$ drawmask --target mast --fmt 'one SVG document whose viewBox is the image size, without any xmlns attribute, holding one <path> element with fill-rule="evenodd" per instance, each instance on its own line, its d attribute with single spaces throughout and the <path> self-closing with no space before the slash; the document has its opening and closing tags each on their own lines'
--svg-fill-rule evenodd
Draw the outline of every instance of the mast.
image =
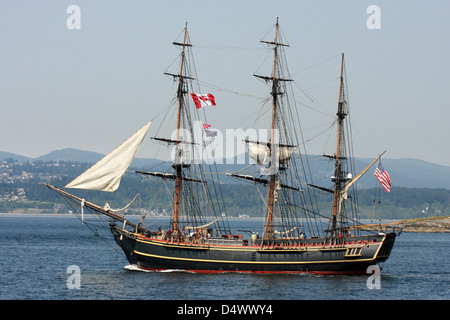
<svg viewBox="0 0 450 320">
<path fill-rule="evenodd" d="M 335 182 L 334 193 L 332 218 L 331 231 L 333 236 L 337 228 L 337 218 L 341 213 L 341 207 L 339 203 L 341 195 L 341 191 L 346 180 L 343 176 L 342 164 L 341 160 L 345 159 L 344 152 L 344 141 L 343 122 L 347 114 L 345 106 L 345 99 L 343 77 L 344 53 L 342 53 L 341 69 L 340 78 L 340 86 L 337 117 L 338 129 L 337 145 L 335 157 L 334 184 Z"/>
<path fill-rule="evenodd" d="M 280 146 L 279 136 L 277 130 L 278 97 L 280 94 L 279 81 L 293 81 L 290 79 L 285 79 L 276 76 L 280 71 L 277 69 L 279 57 L 278 46 L 289 46 L 279 42 L 279 31 L 278 16 L 275 28 L 275 37 L 274 41 L 260 41 L 273 46 L 273 51 L 274 49 L 272 76 L 271 77 L 256 75 L 255 76 L 266 81 L 272 81 L 272 89 L 271 93 L 272 97 L 272 107 L 271 130 L 271 134 L 270 141 L 268 145 L 270 149 L 271 158 L 267 182 L 268 186 L 267 217 L 265 229 L 265 236 L 268 240 L 274 237 L 273 221 L 274 219 L 274 207 L 276 200 L 275 194 L 278 184 L 279 186 L 278 177 L 279 164 L 278 157 L 278 151 Z"/>
<path fill-rule="evenodd" d="M 278 30 L 279 32 L 278 16 L 277 18 L 274 45 L 274 58 L 273 67 L 272 90 L 272 113 L 271 136 L 270 142 L 271 154 L 271 163 L 270 165 L 273 169 L 274 164 L 273 161 L 277 155 L 274 148 L 275 144 L 274 138 L 275 132 L 275 127 L 277 107 L 278 85 L 276 77 L 277 56 L 278 52 Z M 275 187 L 277 179 L 276 173 L 274 174 L 270 174 L 268 178 L 268 211 L 266 227 L 266 237 L 270 240 L 273 236 L 273 226 L 274 204 L 274 199 Z"/>
<path fill-rule="evenodd" d="M 182 47 L 181 60 L 180 65 L 178 90 L 177 94 L 178 106 L 177 129 L 175 146 L 176 150 L 179 148 L 179 134 L 181 122 L 181 116 L 183 105 L 184 84 L 183 69 L 185 57 L 185 53 L 187 33 L 187 21 L 186 23 L 184 33 L 184 37 Z M 182 176 L 183 172 L 182 168 L 183 164 L 175 159 L 173 166 L 175 170 L 175 184 L 174 205 L 174 209 L 172 226 L 175 233 L 178 233 L 178 222 L 179 208 L 180 192 L 182 185 Z M 178 154 L 176 152 L 176 157 Z"/>
<path fill-rule="evenodd" d="M 271 117 L 269 127 L 271 132 L 268 141 L 257 141 L 243 140 L 248 144 L 249 155 L 260 167 L 266 165 L 260 173 L 260 177 L 238 174 L 230 174 L 230 176 L 263 184 L 267 187 L 267 194 L 265 204 L 266 209 L 263 236 L 263 240 L 271 240 L 282 234 L 287 234 L 298 229 L 297 211 L 305 211 L 305 197 L 302 195 L 303 191 L 298 183 L 301 179 L 295 164 L 289 165 L 295 146 L 292 140 L 298 138 L 290 132 L 294 124 L 288 121 L 294 121 L 290 103 L 288 98 L 286 82 L 294 81 L 289 78 L 284 51 L 284 47 L 289 47 L 288 44 L 283 43 L 281 30 L 277 19 L 275 26 L 275 36 L 273 41 L 259 41 L 268 45 L 273 51 L 273 64 L 271 68 L 271 74 L 266 76 L 254 74 L 254 76 L 263 80 L 270 85 L 271 105 Z M 281 227 L 284 231 L 276 229 Z"/>
<path fill-rule="evenodd" d="M 187 227 L 206 224 L 205 218 L 208 211 L 217 218 L 217 214 L 221 209 L 213 179 L 206 181 L 202 163 L 192 163 L 190 158 L 196 156 L 196 147 L 201 141 L 197 143 L 192 118 L 199 114 L 193 114 L 189 107 L 190 98 L 187 94 L 194 91 L 193 84 L 194 78 L 189 75 L 195 74 L 195 70 L 189 62 L 193 62 L 192 57 L 190 38 L 187 29 L 187 22 L 182 33 L 183 40 L 172 43 L 181 49 L 180 62 L 176 73 L 163 72 L 170 77 L 178 84 L 172 106 L 176 109 L 170 109 L 173 112 L 176 130 L 171 138 L 157 137 L 158 133 L 151 139 L 173 145 L 174 157 L 171 168 L 173 171 L 169 173 L 138 171 L 142 175 L 158 177 L 164 181 L 169 180 L 174 180 L 172 212 L 170 223 L 170 228 L 174 237 L 182 236 Z M 216 232 L 230 232 L 225 222 L 219 221 L 224 225 L 223 230 L 215 222 Z M 212 200 L 212 194 L 217 198 L 214 206 Z"/>
</svg>

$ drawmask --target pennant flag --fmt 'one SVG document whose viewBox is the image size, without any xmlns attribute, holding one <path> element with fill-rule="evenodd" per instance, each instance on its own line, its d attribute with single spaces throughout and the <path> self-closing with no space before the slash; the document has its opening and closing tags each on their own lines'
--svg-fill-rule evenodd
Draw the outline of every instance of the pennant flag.
<svg viewBox="0 0 450 320">
<path fill-rule="evenodd" d="M 203 128 L 206 130 L 208 128 L 212 126 L 208 124 L 207 124 L 203 124 Z"/>
<path fill-rule="evenodd" d="M 384 189 L 389 193 L 390 191 L 391 185 L 391 181 L 388 173 L 384 169 L 381 163 L 381 160 L 380 160 L 374 173 L 374 176 L 376 176 L 378 180 L 381 184 Z"/>
<path fill-rule="evenodd" d="M 209 94 L 196 94 L 192 93 L 190 94 L 195 104 L 197 109 L 198 109 L 205 106 L 215 106 L 215 99 L 213 95 Z"/>
</svg>

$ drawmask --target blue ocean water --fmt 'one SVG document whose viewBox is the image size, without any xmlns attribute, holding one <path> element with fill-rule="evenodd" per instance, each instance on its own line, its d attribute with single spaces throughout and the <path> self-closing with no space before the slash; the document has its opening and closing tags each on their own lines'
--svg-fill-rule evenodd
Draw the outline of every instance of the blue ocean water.
<svg viewBox="0 0 450 320">
<path fill-rule="evenodd" d="M 450 300 L 450 234 L 403 233 L 397 239 L 390 258 L 385 262 L 382 270 L 379 289 L 369 289 L 367 285 L 369 276 L 268 275 L 246 274 L 196 274 L 178 271 L 168 272 L 151 272 L 133 271 L 123 254 L 115 243 L 106 226 L 82 225 L 79 219 L 71 215 L 10 215 L 0 214 L 0 300 L 79 300 L 83 299 L 104 300 L 116 299 L 137 300 L 191 300 L 194 296 L 196 300 L 366 300 Z M 68 280 L 72 274 L 67 268 L 73 265 L 78 266 L 80 271 L 80 287 L 69 289 Z M 246 229 L 254 221 L 241 219 L 229 220 L 237 228 Z M 94 237 L 93 227 L 98 227 L 99 237 Z"/>
</svg>

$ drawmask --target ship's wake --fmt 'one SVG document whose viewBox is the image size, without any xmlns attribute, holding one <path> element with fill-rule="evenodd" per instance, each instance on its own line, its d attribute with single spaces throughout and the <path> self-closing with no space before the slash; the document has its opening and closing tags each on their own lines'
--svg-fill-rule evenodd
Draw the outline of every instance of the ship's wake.
<svg viewBox="0 0 450 320">
<path fill-rule="evenodd" d="M 151 273 L 157 272 L 160 273 L 172 273 L 176 272 L 189 273 L 196 273 L 194 272 L 181 269 L 172 269 L 156 270 L 152 270 L 140 268 L 140 267 L 134 264 L 132 264 L 130 265 L 124 266 L 124 269 L 131 271 L 137 271 Z"/>
</svg>

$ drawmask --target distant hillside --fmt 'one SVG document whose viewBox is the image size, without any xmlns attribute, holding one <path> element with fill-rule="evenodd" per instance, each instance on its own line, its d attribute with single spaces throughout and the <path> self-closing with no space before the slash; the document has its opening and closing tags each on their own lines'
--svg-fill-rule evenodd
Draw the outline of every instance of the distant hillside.
<svg viewBox="0 0 450 320">
<path fill-rule="evenodd" d="M 8 159 L 13 159 L 23 163 L 24 162 L 32 160 L 31 158 L 24 156 L 19 155 L 12 153 L 0 151 L 0 161 L 2 161 Z"/>
<path fill-rule="evenodd" d="M 35 158 L 31 158 L 7 152 L 0 151 L 0 161 L 8 159 L 12 159 L 16 160 L 21 163 L 24 163 L 28 161 L 45 161 L 49 162 L 54 161 L 54 162 L 63 161 L 71 161 L 81 163 L 94 163 L 101 159 L 105 155 L 100 153 L 89 151 L 70 148 L 65 148 L 60 150 L 56 150 L 42 156 Z M 155 159 L 141 159 L 137 158 L 133 160 L 132 166 L 138 168 L 147 168 L 152 165 L 156 163 L 160 163 L 162 161 Z"/>
<path fill-rule="evenodd" d="M 389 173 L 393 186 L 415 188 L 443 188 L 450 189 L 450 166 L 444 166 L 417 159 L 393 159 L 383 158 L 382 163 L 385 170 Z M 378 182 L 374 179 L 373 174 L 377 165 L 375 164 L 358 182 L 359 187 L 364 188 L 370 188 L 375 186 Z M 369 164 L 374 159 L 356 158 L 355 161 L 356 171 L 359 172 Z"/>
<path fill-rule="evenodd" d="M 450 166 L 444 166 L 416 159 L 383 159 L 383 165 L 386 170 L 392 170 L 393 174 L 390 179 L 396 179 L 402 183 L 401 186 L 410 187 L 446 188 L 450 190 Z"/>
<path fill-rule="evenodd" d="M 34 160 L 47 161 L 67 161 L 81 162 L 95 163 L 104 156 L 99 153 L 88 151 L 69 148 L 64 148 L 66 149 L 56 150 L 51 152 L 45 155 L 35 158 Z"/>
<path fill-rule="evenodd" d="M 450 166 L 444 166 L 417 159 L 388 159 L 383 158 L 382 161 L 384 167 L 388 172 L 391 178 L 393 187 L 424 188 L 441 188 L 450 189 Z M 69 148 L 60 150 L 56 150 L 34 159 L 6 152 L 0 152 L 0 161 L 11 158 L 21 162 L 41 160 L 42 161 L 73 161 L 83 163 L 94 163 L 105 155 L 98 153 Z M 309 156 L 308 160 L 314 183 L 321 186 L 328 187 L 332 186 L 330 178 L 333 171 L 333 162 L 320 156 Z M 377 182 L 373 175 L 376 165 L 358 181 L 359 188 L 372 188 L 377 186 Z M 149 159 L 135 159 L 132 164 L 132 167 L 143 169 L 148 169 L 152 166 L 162 161 L 151 158 Z M 249 164 L 217 164 L 217 172 L 235 172 Z M 374 159 L 356 158 L 355 161 L 356 171 L 354 175 L 368 165 Z M 223 174 L 219 178 L 225 183 L 237 183 Z M 171 166 L 169 163 L 167 165 L 163 165 L 157 168 L 160 171 Z"/>
<path fill-rule="evenodd" d="M 441 188 L 450 189 L 450 166 L 444 166 L 417 159 L 388 159 L 383 158 L 382 163 L 385 170 L 389 173 L 393 187 L 424 188 Z M 313 155 L 308 157 L 308 164 L 304 163 L 305 167 L 309 164 L 309 169 L 305 171 L 311 172 L 312 178 L 315 184 L 325 187 L 332 188 L 331 177 L 334 171 L 334 162 L 321 156 Z M 361 178 L 357 182 L 359 188 L 370 188 L 377 187 L 379 183 L 373 175 L 377 164 L 374 164 L 370 170 Z M 355 172 L 351 172 L 354 176 L 361 171 L 375 159 L 355 158 Z M 237 165 L 223 164 L 217 166 L 218 172 L 232 172 L 249 165 Z M 225 177 L 224 181 L 228 182 L 231 180 Z"/>
<path fill-rule="evenodd" d="M 450 189 L 450 166 L 444 166 L 417 159 L 411 159 L 407 158 L 401 159 L 393 159 L 383 158 L 382 163 L 385 170 L 389 173 L 393 186 L 415 188 L 443 188 Z M 373 173 L 376 167 L 376 163 L 367 175 L 362 177 L 359 182 L 360 187 L 367 188 L 374 187 L 374 180 Z M 361 170 L 370 163 L 373 159 L 356 158 L 355 163 L 357 171 Z"/>
<path fill-rule="evenodd" d="M 21 162 L 12 159 L 9 153 L 6 161 L 0 161 L 0 212 L 9 212 L 35 210 L 66 213 L 69 209 L 64 202 L 42 185 L 42 181 L 62 188 L 92 165 L 84 160 L 98 160 L 91 158 L 81 158 L 86 156 L 99 158 L 103 155 L 74 150 L 72 155 L 69 149 L 62 152 L 55 152 L 39 159 L 55 159 L 50 161 L 37 160 Z M 366 176 L 368 188 L 359 188 L 358 206 L 361 210 L 361 217 L 368 218 L 380 217 L 384 219 L 415 218 L 450 215 L 450 188 L 401 187 L 402 174 L 416 176 L 417 180 L 411 179 L 410 183 L 422 184 L 422 174 L 413 171 L 423 171 L 423 174 L 436 176 L 448 168 L 441 168 L 434 174 L 432 169 L 427 171 L 428 163 L 409 159 L 400 160 L 382 160 L 395 182 L 390 193 L 384 192 L 373 175 L 374 167 Z M 138 193 L 143 195 L 139 201 L 139 207 L 155 209 L 159 212 L 169 209 L 173 194 L 170 190 L 173 181 L 167 181 L 162 185 L 160 179 L 148 179 L 134 173 L 138 167 L 145 170 L 164 172 L 171 169 L 171 163 L 150 159 L 138 159 L 123 177 L 120 185 L 119 194 L 106 192 L 72 189 L 73 194 L 98 204 L 108 203 L 114 208 L 124 207 Z M 218 164 L 215 169 L 219 172 L 221 187 L 220 195 L 230 215 L 235 216 L 243 213 L 253 216 L 261 216 L 263 208 L 260 195 L 263 187 L 255 188 L 249 183 L 244 183 L 237 179 L 230 179 L 224 172 L 233 172 L 249 165 L 225 164 Z M 318 156 L 309 159 L 316 184 L 329 187 L 331 183 L 329 177 L 333 163 Z M 331 194 L 317 191 L 316 196 L 318 210 L 326 215 L 331 211 Z M 356 165 L 363 167 L 367 161 L 357 160 L 362 163 Z M 396 168 L 397 162 L 407 168 Z M 85 162 L 74 162 L 75 158 Z M 206 180 L 213 175 L 205 175 Z M 61 159 L 71 159 L 66 161 Z"/>
</svg>

